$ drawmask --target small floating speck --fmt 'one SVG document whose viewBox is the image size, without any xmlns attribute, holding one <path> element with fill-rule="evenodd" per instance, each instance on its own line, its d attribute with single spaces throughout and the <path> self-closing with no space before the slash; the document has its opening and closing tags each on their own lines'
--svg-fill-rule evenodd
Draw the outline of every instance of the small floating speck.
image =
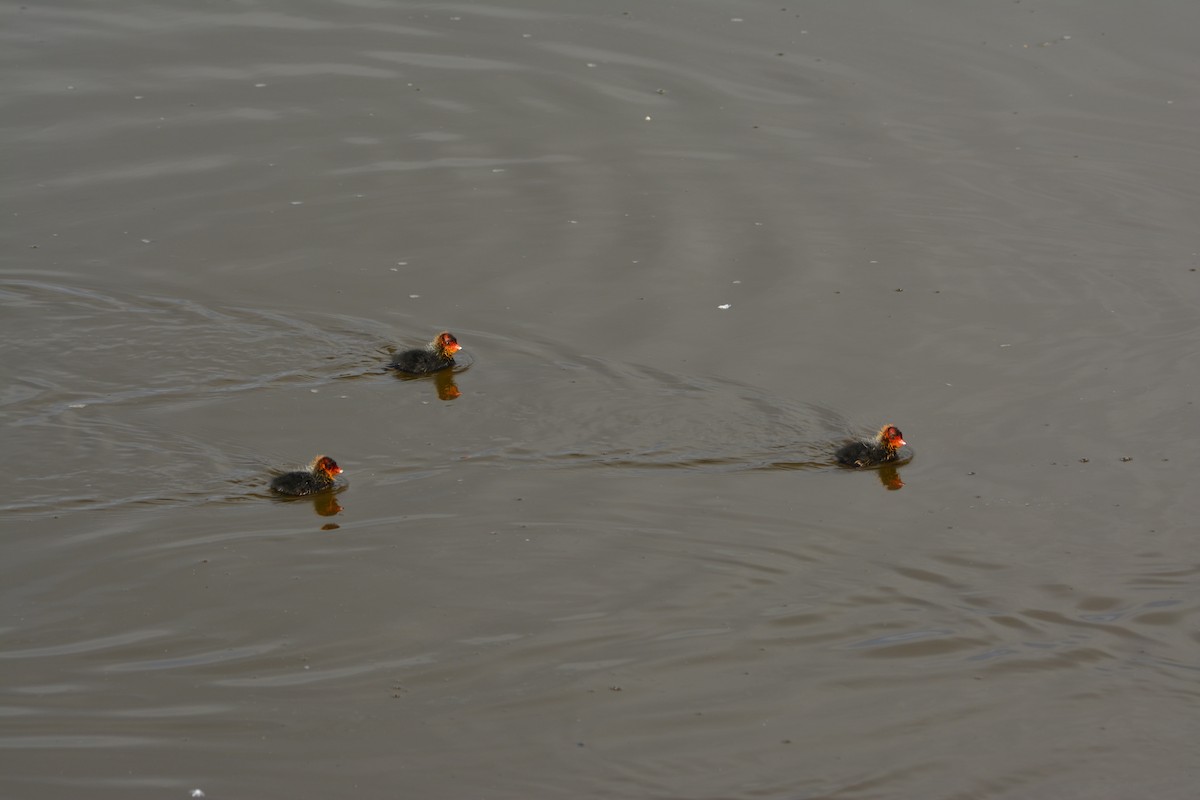
<svg viewBox="0 0 1200 800">
<path fill-rule="evenodd" d="M 410 299 L 416 299 L 420 298 L 420 294 L 411 294 L 409 295 Z"/>
<path fill-rule="evenodd" d="M 200 789 L 193 789 L 189 795 L 193 798 L 201 798 L 205 797 L 205 793 Z"/>
<path fill-rule="evenodd" d="M 399 266 L 405 266 L 409 263 L 405 261 L 398 261 L 397 264 Z"/>
<path fill-rule="evenodd" d="M 731 282 L 736 285 L 738 284 L 741 284 L 743 282 L 740 280 L 735 280 Z"/>
<path fill-rule="evenodd" d="M 650 115 L 646 115 L 644 119 L 646 121 L 651 121 L 652 119 Z"/>
<path fill-rule="evenodd" d="M 731 308 L 731 304 L 727 303 L 726 304 L 722 304 L 717 306 L 718 309 L 725 310 Z"/>
<path fill-rule="evenodd" d="M 742 18 L 738 18 L 734 17 L 736 18 L 731 18 L 730 22 L 736 23 L 740 23 L 744 21 L 744 19 Z"/>
<path fill-rule="evenodd" d="M 87 407 L 87 404 L 83 403 L 77 403 L 73 404 L 68 405 L 69 408 L 78 409 Z"/>
<path fill-rule="evenodd" d="M 493 174 L 494 173 L 502 173 L 506 171 L 506 169 L 504 168 L 496 168 L 492 169 Z"/>
<path fill-rule="evenodd" d="M 319 390 L 317 389 L 310 389 L 310 393 L 319 393 Z"/>
<path fill-rule="evenodd" d="M 143 244 L 148 244 L 152 242 L 152 241 L 153 240 L 144 238 L 140 240 Z"/>
<path fill-rule="evenodd" d="M 586 65 L 589 68 L 595 68 L 599 65 L 593 62 L 587 62 Z"/>
<path fill-rule="evenodd" d="M 144 96 L 140 95 L 136 95 L 132 98 L 136 100 L 140 100 L 144 99 Z"/>
<path fill-rule="evenodd" d="M 264 88 L 268 85 L 265 83 L 257 83 L 253 85 L 256 88 Z"/>
<path fill-rule="evenodd" d="M 298 206 L 303 205 L 303 201 L 290 201 L 290 205 L 294 206 Z"/>
<path fill-rule="evenodd" d="M 399 271 L 398 268 L 394 267 L 389 269 L 393 272 L 397 272 Z"/>
</svg>

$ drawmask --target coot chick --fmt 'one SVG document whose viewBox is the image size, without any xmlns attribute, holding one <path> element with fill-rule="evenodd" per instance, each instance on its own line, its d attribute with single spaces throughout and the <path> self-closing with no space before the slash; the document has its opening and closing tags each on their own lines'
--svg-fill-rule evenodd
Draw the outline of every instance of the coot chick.
<svg viewBox="0 0 1200 800">
<path fill-rule="evenodd" d="M 335 484 L 334 477 L 343 471 L 332 458 L 323 455 L 317 457 L 312 461 L 307 470 L 287 472 L 276 477 L 270 483 L 271 490 L 279 494 L 293 496 L 301 496 L 310 495 L 331 490 Z"/>
<path fill-rule="evenodd" d="M 836 451 L 835 458 L 839 464 L 855 468 L 872 467 L 896 460 L 899 448 L 906 444 L 900 430 L 893 425 L 884 425 L 873 439 L 868 441 L 854 441 L 846 444 Z"/>
<path fill-rule="evenodd" d="M 427 374 L 455 366 L 454 354 L 462 349 L 453 335 L 448 332 L 442 332 L 431 342 L 426 347 L 407 350 L 393 356 L 390 366 L 398 371 L 418 375 Z"/>
</svg>

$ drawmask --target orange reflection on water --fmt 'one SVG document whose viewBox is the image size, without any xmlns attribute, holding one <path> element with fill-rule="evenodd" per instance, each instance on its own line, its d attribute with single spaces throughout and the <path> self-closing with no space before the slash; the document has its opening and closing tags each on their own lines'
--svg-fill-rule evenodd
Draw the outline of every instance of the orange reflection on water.
<svg viewBox="0 0 1200 800">
<path fill-rule="evenodd" d="M 315 513 L 320 516 L 333 516 L 341 513 L 343 509 L 336 497 L 332 492 L 328 492 L 311 496 L 312 501 Z"/>
<path fill-rule="evenodd" d="M 894 491 L 903 488 L 904 483 L 900 477 L 897 467 L 891 464 L 887 464 L 880 467 L 877 471 L 880 482 L 888 491 Z"/>
<path fill-rule="evenodd" d="M 445 401 L 453 400 L 459 397 L 461 393 L 456 384 L 454 378 L 454 373 L 450 370 L 445 370 L 434 374 L 436 390 L 439 399 Z"/>
<path fill-rule="evenodd" d="M 454 400 L 462 394 L 456 384 L 454 370 L 446 369 L 427 375 L 413 375 L 395 371 L 393 373 L 397 379 L 405 381 L 422 381 L 432 378 L 438 398 L 444 401 Z"/>
</svg>

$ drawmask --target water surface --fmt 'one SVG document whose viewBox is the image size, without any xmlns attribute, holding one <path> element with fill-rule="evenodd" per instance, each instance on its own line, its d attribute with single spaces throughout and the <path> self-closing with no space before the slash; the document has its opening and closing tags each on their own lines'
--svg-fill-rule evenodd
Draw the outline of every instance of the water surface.
<svg viewBox="0 0 1200 800">
<path fill-rule="evenodd" d="M 26 798 L 281 797 L 975 798 L 1193 796 L 1199 583 L 1191 498 L 1200 280 L 1195 231 L 1200 186 L 1193 5 L 1048 2 L 889 5 L 718 3 L 245 3 L 208 8 L 121 2 L 2 5 L 4 85 L 0 423 L 9 468 L 0 536 L 0 795 Z M 912 459 L 890 471 L 840 471 L 828 462 L 833 446 L 889 422 L 903 428 Z M 320 454 L 336 457 L 349 483 L 336 497 L 280 502 L 265 492 L 270 473 Z M 447 329 L 467 348 L 453 374 L 407 381 L 385 371 L 388 354 Z"/>
</svg>

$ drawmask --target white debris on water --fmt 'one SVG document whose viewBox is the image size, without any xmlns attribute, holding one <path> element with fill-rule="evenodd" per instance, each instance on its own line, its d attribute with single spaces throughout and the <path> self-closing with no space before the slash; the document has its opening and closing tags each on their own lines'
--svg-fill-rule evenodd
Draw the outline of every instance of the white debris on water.
<svg viewBox="0 0 1200 800">
<path fill-rule="evenodd" d="M 719 310 L 726 310 L 730 308 L 731 308 L 731 304 L 727 303 L 726 304 L 722 304 L 717 306 Z"/>
</svg>

